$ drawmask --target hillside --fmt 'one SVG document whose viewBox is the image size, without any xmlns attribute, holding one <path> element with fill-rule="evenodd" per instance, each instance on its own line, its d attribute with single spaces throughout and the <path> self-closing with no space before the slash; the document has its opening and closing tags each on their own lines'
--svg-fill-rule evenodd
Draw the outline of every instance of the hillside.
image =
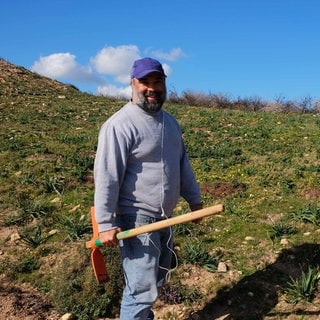
<svg viewBox="0 0 320 320">
<path fill-rule="evenodd" d="M 158 320 L 269 319 L 319 319 L 320 294 L 319 289 L 320 245 L 320 143 L 319 139 L 320 117 L 319 113 L 248 111 L 189 106 L 167 103 L 165 108 L 177 118 L 182 128 L 188 153 L 201 188 L 205 207 L 223 202 L 227 210 L 221 215 L 205 219 L 201 224 L 186 224 L 175 227 L 175 247 L 179 264 L 154 309 Z M 1 123 L 0 144 L 0 294 L 1 298 L 0 319 L 59 319 L 64 313 L 71 313 L 74 319 L 116 319 L 123 282 L 117 249 L 105 249 L 104 253 L 111 281 L 102 286 L 97 286 L 90 263 L 90 253 L 84 244 L 91 236 L 89 213 L 93 200 L 93 183 L 92 172 L 99 127 L 106 119 L 122 106 L 124 102 L 85 94 L 73 87 L 38 75 L 0 59 L 0 119 Z M 175 210 L 176 215 L 189 211 L 182 199 Z"/>
<path fill-rule="evenodd" d="M 0 58 L 0 96 L 7 97 L 20 95 L 21 96 L 28 95 L 43 96 L 56 94 L 60 94 L 73 93 L 79 91 L 75 87 L 61 83 L 39 75 L 28 70 L 22 67 L 17 66 L 5 60 Z"/>
</svg>

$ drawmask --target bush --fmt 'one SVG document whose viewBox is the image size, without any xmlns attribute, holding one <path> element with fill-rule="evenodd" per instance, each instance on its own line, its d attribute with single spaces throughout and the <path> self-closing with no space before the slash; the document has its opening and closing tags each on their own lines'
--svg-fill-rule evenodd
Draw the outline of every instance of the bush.
<svg viewBox="0 0 320 320">
<path fill-rule="evenodd" d="M 100 317 L 108 317 L 113 316 L 118 313 L 119 309 L 120 301 L 122 295 L 123 283 L 122 271 L 118 249 L 112 248 L 106 249 L 105 258 L 110 279 L 105 285 L 98 285 L 94 275 L 90 261 L 90 252 L 81 245 L 81 247 L 78 246 L 71 249 L 69 254 L 63 260 L 57 268 L 52 279 L 52 288 L 50 294 L 53 302 L 60 312 L 65 313 L 72 313 L 75 318 L 81 320 L 91 320 Z"/>
<path fill-rule="evenodd" d="M 285 292 L 287 293 L 288 299 L 291 303 L 296 303 L 303 300 L 310 302 L 312 299 L 314 294 L 317 289 L 320 278 L 320 273 L 319 269 L 314 269 L 309 267 L 307 272 L 302 271 L 301 278 L 297 279 L 290 277 L 290 281 L 288 284 L 287 288 L 285 288 Z"/>
<path fill-rule="evenodd" d="M 208 253 L 204 244 L 202 241 L 196 241 L 188 240 L 185 244 L 183 250 L 184 253 L 182 258 L 184 263 L 189 263 L 198 265 L 202 267 L 211 272 L 215 271 L 222 256 L 221 252 L 216 253 L 215 255 L 211 255 Z"/>
</svg>

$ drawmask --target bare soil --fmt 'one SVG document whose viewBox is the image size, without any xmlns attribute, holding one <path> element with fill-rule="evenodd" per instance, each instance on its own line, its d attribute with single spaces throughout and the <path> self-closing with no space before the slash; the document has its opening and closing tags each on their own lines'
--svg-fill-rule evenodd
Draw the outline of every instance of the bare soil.
<svg viewBox="0 0 320 320">
<path fill-rule="evenodd" d="M 18 319 L 29 320 L 51 320 L 60 319 L 60 315 L 54 310 L 50 302 L 45 295 L 39 292 L 26 283 L 18 285 L 11 283 L 3 277 L 0 283 L 0 298 L 1 302 L 0 307 L 0 320 L 14 320 Z"/>
</svg>

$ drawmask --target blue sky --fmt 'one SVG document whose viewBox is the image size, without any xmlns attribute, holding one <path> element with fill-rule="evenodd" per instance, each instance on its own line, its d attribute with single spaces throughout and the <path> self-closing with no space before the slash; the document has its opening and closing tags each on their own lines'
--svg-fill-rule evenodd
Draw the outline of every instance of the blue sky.
<svg viewBox="0 0 320 320">
<path fill-rule="evenodd" d="M 63 82 L 76 85 L 80 90 L 95 94 L 130 95 L 128 75 L 133 61 L 138 58 L 148 56 L 156 58 L 162 62 L 168 75 L 167 84 L 169 91 L 175 91 L 179 94 L 187 90 L 206 93 L 224 94 L 231 98 L 243 97 L 259 97 L 264 100 L 282 99 L 287 100 L 297 100 L 307 97 L 318 100 L 320 96 L 320 0 L 199 0 L 195 1 L 177 0 L 146 1 L 96 0 L 91 1 L 77 0 L 0 0 L 0 57 L 11 62 Z"/>
</svg>

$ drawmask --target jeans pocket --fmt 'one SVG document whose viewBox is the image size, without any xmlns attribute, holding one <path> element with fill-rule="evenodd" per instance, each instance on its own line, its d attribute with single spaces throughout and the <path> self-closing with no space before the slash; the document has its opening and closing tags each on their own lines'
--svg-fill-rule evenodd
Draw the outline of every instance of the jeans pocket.
<svg viewBox="0 0 320 320">
<path fill-rule="evenodd" d="M 119 223 L 122 230 L 126 230 L 139 227 L 144 225 L 152 223 L 156 221 L 156 219 L 148 216 L 142 215 L 121 215 L 119 218 Z"/>
</svg>

